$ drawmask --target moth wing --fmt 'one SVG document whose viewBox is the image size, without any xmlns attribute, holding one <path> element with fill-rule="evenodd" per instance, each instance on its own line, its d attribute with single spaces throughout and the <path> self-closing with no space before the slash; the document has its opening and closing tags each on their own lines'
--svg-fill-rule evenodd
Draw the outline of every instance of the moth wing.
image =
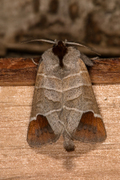
<svg viewBox="0 0 120 180">
<path fill-rule="evenodd" d="M 73 136 L 74 139 L 84 142 L 101 142 L 105 140 L 106 138 L 106 133 L 103 121 L 102 120 L 100 117 L 95 117 L 93 112 L 91 111 L 90 111 L 83 113 L 83 114 L 81 118 L 80 122 L 76 130 L 74 131 Z"/>
<path fill-rule="evenodd" d="M 45 70 L 45 64 L 44 60 L 46 60 L 42 57 L 43 59 L 40 64 L 38 68 L 38 71 L 36 79 L 35 88 L 34 92 L 32 105 L 31 116 L 27 134 L 27 141 L 29 145 L 33 147 L 36 146 L 36 147 L 41 146 L 47 143 L 51 143 L 56 141 L 59 138 L 60 134 L 61 133 L 55 134 L 55 133 L 54 129 L 51 128 L 53 128 L 49 122 L 47 117 L 44 115 L 45 113 L 50 111 L 52 106 L 53 109 L 54 107 L 54 103 L 52 103 L 52 101 L 45 97 L 45 90 L 43 87 L 46 80 L 43 75 L 46 73 Z M 48 64 L 48 61 L 47 62 Z M 52 120 L 52 117 L 51 118 Z"/>
<path fill-rule="evenodd" d="M 86 54 L 81 53 L 80 57 L 87 66 L 93 66 L 93 63 L 91 59 L 85 55 Z"/>
<path fill-rule="evenodd" d="M 54 134 L 54 132 L 51 127 L 46 117 L 42 115 L 38 115 L 36 119 L 37 120 L 32 120 L 29 125 L 28 129 L 27 140 L 28 144 L 33 147 L 35 146 L 38 147 L 47 143 L 51 143 L 56 141 L 59 137 L 59 136 Z"/>
</svg>

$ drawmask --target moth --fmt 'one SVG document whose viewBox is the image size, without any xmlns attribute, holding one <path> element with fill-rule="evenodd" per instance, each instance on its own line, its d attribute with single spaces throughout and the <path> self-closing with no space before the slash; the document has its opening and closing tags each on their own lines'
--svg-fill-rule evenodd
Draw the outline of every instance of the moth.
<svg viewBox="0 0 120 180">
<path fill-rule="evenodd" d="M 27 140 L 28 144 L 32 147 L 40 147 L 48 143 L 53 143 L 57 141 L 62 134 L 64 141 L 64 147 L 66 151 L 72 151 L 75 149 L 74 140 L 77 140 L 83 142 L 101 142 L 105 140 L 106 136 L 106 132 L 104 124 L 101 116 L 99 110 L 94 93 L 92 87 L 91 82 L 86 66 L 93 66 L 93 62 L 87 56 L 83 54 L 78 50 L 70 45 L 79 45 L 76 43 L 72 43 L 65 41 L 47 41 L 54 44 L 53 47 L 45 51 L 42 55 L 42 60 L 38 68 L 33 99 L 32 107 L 31 116 L 29 124 L 27 136 Z M 45 41 L 41 39 L 40 41 Z"/>
</svg>

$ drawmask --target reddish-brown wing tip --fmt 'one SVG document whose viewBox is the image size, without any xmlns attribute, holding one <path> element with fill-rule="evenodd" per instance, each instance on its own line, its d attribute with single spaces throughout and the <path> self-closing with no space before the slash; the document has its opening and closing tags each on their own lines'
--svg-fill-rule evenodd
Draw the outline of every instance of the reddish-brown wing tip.
<svg viewBox="0 0 120 180">
<path fill-rule="evenodd" d="M 42 115 L 38 115 L 36 120 L 31 121 L 28 128 L 27 141 L 29 145 L 33 147 L 36 146 L 38 147 L 39 146 L 43 145 L 47 143 L 54 142 L 59 138 L 59 136 L 54 134 L 54 132 L 49 124 L 47 119 L 46 117 Z"/>
<path fill-rule="evenodd" d="M 105 140 L 106 138 L 106 132 L 102 119 L 98 117 L 94 117 L 94 116 L 93 112 L 89 111 L 90 112 L 87 112 L 83 114 L 79 124 L 76 131 L 74 132 L 73 137 L 77 140 L 87 142 L 101 142 Z"/>
</svg>

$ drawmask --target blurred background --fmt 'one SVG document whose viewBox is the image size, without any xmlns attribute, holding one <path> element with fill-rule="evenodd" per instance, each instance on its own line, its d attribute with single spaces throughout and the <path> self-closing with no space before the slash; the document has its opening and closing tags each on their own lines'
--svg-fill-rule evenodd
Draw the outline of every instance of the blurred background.
<svg viewBox="0 0 120 180">
<path fill-rule="evenodd" d="M 20 43 L 29 40 L 41 38 L 55 40 L 53 39 L 65 40 L 83 43 L 93 48 L 104 57 L 115 57 L 120 56 L 120 49 L 119 51 L 120 43 L 120 0 L 0 0 L 0 57 L 21 57 L 38 56 L 50 47 L 51 47 L 51 44 L 41 43 Z M 88 54 L 86 55 L 92 56 L 94 53 L 82 48 L 82 52 Z"/>
</svg>

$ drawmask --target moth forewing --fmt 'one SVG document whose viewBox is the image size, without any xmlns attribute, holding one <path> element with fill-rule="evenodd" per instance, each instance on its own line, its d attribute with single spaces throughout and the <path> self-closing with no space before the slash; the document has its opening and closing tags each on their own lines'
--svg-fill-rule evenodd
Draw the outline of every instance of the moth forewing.
<svg viewBox="0 0 120 180">
<path fill-rule="evenodd" d="M 60 136 L 62 133 L 64 140 L 64 148 L 68 151 L 73 151 L 74 147 L 73 140 L 75 139 L 80 141 L 91 142 L 99 142 L 105 140 L 106 136 L 105 128 L 97 104 L 92 87 L 88 72 L 84 63 L 84 62 L 88 65 L 92 65 L 92 61 L 88 58 L 85 60 L 86 56 L 81 55 L 80 51 L 79 51 L 72 47 L 67 47 L 62 41 L 58 41 L 54 46 L 43 53 L 42 57 L 42 61 L 38 69 L 33 100 L 31 115 L 30 123 L 29 124 L 27 140 L 30 146 L 40 146 L 49 143 L 55 142 Z"/>
<path fill-rule="evenodd" d="M 79 124 L 77 124 L 77 126 L 74 131 L 72 137 L 77 140 L 79 140 L 85 142 L 100 142 L 104 141 L 106 137 L 106 133 L 103 121 L 101 116 L 99 110 L 94 93 L 89 75 L 89 74 L 85 65 L 81 58 L 79 59 L 82 69 L 80 72 L 81 72 L 81 76 L 78 78 L 80 78 L 82 83 L 83 83 L 80 88 L 81 94 L 81 98 L 77 98 L 79 99 L 77 102 L 79 101 L 79 109 L 81 112 Z M 77 111 L 78 109 L 77 104 L 74 106 L 77 107 Z"/>
<path fill-rule="evenodd" d="M 56 111 L 59 107 L 59 103 L 55 102 L 54 95 L 52 97 L 51 86 L 49 88 L 49 83 L 51 83 L 52 76 L 47 76 L 46 69 L 44 61 L 44 57 L 43 60 L 39 66 L 38 69 L 35 86 L 33 98 L 31 116 L 28 131 L 28 133 L 27 140 L 30 146 L 40 146 L 44 144 L 54 142 L 58 139 L 60 135 L 59 130 L 58 133 L 56 132 L 61 124 L 59 126 L 59 119 L 57 114 Z M 58 119 L 58 123 L 57 125 L 57 121 Z M 52 98 L 53 100 L 53 101 L 51 100 Z M 53 128 L 54 126 L 55 128 L 55 129 Z M 48 83 L 45 82 L 47 81 Z M 48 120 L 49 118 L 49 122 Z"/>
</svg>

